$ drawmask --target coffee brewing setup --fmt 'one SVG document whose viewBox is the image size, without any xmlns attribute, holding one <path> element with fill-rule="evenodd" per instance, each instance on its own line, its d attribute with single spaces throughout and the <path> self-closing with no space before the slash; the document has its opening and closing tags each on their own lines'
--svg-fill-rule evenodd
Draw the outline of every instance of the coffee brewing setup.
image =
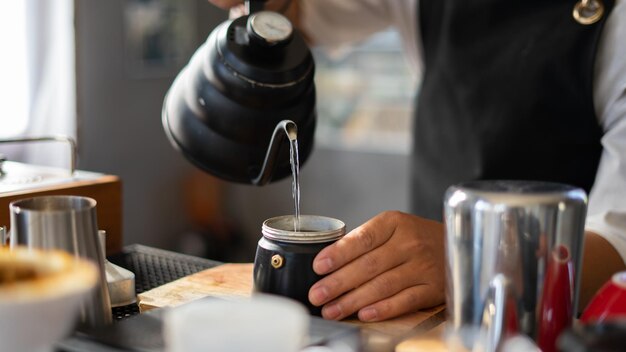
<svg viewBox="0 0 626 352">
<path fill-rule="evenodd" d="M 262 236 L 257 249 L 254 273 L 255 291 L 278 294 L 296 299 L 309 307 L 311 312 L 320 315 L 320 309 L 310 305 L 307 298 L 308 288 L 320 278 L 312 270 L 313 257 L 324 247 L 340 238 L 345 232 L 345 225 L 339 220 L 315 216 L 299 216 L 299 165 L 307 160 L 312 150 L 316 123 L 314 73 L 315 67 L 312 55 L 302 35 L 284 15 L 263 9 L 264 1 L 246 1 L 250 14 L 226 22 L 216 27 L 174 81 L 164 100 L 162 115 L 163 126 L 172 145 L 197 167 L 224 180 L 260 186 L 293 175 L 293 193 L 296 214 L 267 220 L 262 227 Z"/>
<path fill-rule="evenodd" d="M 260 185 L 292 175 L 294 180 L 295 215 L 279 216 L 264 221 L 254 264 L 254 285 L 256 291 L 278 294 L 296 299 L 306 305 L 312 314 L 320 314 L 320 308 L 311 306 L 308 300 L 308 290 L 320 277 L 313 272 L 312 261 L 322 248 L 340 239 L 345 233 L 345 225 L 337 219 L 299 214 L 298 154 L 304 163 L 312 150 L 315 125 L 314 60 L 302 36 L 282 14 L 262 10 L 263 2 L 248 1 L 249 14 L 222 24 L 215 29 L 175 80 L 165 99 L 162 112 L 162 122 L 169 140 L 191 162 L 208 173 L 228 181 Z M 587 198 L 583 191 L 565 185 L 520 181 L 483 181 L 453 186 L 447 193 L 445 201 L 448 271 L 449 346 L 459 350 L 499 350 L 511 333 L 527 336 L 546 351 L 553 350 L 557 334 L 571 325 L 578 297 L 583 231 Z M 283 148 L 289 141 L 291 159 Z"/>
</svg>

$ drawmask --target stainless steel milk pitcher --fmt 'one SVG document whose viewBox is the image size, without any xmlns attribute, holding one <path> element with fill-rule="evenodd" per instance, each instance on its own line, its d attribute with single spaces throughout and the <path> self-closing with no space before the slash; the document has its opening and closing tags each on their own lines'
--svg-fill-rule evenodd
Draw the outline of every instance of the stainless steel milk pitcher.
<svg viewBox="0 0 626 352">
<path fill-rule="evenodd" d="M 82 305 L 80 321 L 84 327 L 98 327 L 112 323 L 111 304 L 104 268 L 104 260 L 97 234 L 97 224 L 96 201 L 88 197 L 65 195 L 48 195 L 16 200 L 10 204 L 11 220 L 10 242 L 11 247 L 26 246 L 30 248 L 51 249 L 60 249 L 82 258 L 92 261 L 98 268 L 100 280 L 96 288 Z"/>
<path fill-rule="evenodd" d="M 444 205 L 447 248 L 447 308 L 449 317 L 447 337 L 448 346 L 454 350 L 499 350 L 507 338 L 520 334 L 528 336 L 544 351 L 554 351 L 557 337 L 563 329 L 571 324 L 577 304 L 587 198 L 583 190 L 562 184 L 528 181 L 473 181 L 450 187 L 446 192 Z"/>
</svg>

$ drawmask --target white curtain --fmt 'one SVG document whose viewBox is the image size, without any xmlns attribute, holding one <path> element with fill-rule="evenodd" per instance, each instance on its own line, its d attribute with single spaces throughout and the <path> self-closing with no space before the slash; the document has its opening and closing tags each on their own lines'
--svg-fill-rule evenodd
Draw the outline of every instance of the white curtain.
<svg viewBox="0 0 626 352">
<path fill-rule="evenodd" d="M 25 131 L 16 137 L 36 137 L 56 135 L 63 135 L 76 139 L 76 99 L 74 17 L 74 0 L 18 0 L 26 2 L 25 28 L 26 32 L 26 77 L 28 84 L 28 121 Z M 30 146 L 24 145 L 19 146 L 20 159 L 27 163 L 65 167 L 69 165 L 69 146 L 51 147 L 49 141 Z M 21 31 L 24 27 L 14 29 Z"/>
</svg>

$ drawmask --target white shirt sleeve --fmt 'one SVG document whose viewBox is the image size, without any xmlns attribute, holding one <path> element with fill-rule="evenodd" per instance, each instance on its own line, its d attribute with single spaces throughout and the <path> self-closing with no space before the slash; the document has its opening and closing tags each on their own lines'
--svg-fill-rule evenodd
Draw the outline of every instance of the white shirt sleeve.
<svg viewBox="0 0 626 352">
<path fill-rule="evenodd" d="M 617 1 L 607 21 L 599 44 L 594 75 L 594 101 L 597 116 L 605 134 L 602 139 L 603 150 L 595 182 L 590 194 L 586 229 L 599 234 L 615 247 L 626 263 L 626 40 L 626 1 Z"/>
<path fill-rule="evenodd" d="M 417 6 L 418 0 L 300 0 L 300 25 L 315 45 L 319 45 L 329 52 L 340 52 L 353 44 L 366 39 L 375 33 L 384 30 L 389 27 L 394 27 L 400 34 L 409 66 L 417 78 L 422 71 L 422 48 L 418 45 L 417 22 Z"/>
</svg>

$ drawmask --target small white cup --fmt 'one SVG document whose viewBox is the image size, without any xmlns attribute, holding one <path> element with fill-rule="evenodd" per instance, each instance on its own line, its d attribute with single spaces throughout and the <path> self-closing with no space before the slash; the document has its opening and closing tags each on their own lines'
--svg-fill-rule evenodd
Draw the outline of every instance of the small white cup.
<svg viewBox="0 0 626 352">
<path fill-rule="evenodd" d="M 254 351 L 259 352 L 298 352 L 305 346 L 308 340 L 309 316 L 305 307 L 296 301 L 283 297 L 259 294 L 254 294 L 251 299 L 241 300 L 205 299 L 192 302 L 165 312 L 164 321 L 164 337 L 167 352 L 195 352 L 211 350 L 226 352 Z"/>
<path fill-rule="evenodd" d="M 55 343 L 70 334 L 78 317 L 80 307 L 96 286 L 99 274 L 97 268 L 92 262 L 76 258 L 65 252 L 49 250 L 44 251 L 22 247 L 16 247 L 11 250 L 0 248 L 0 277 L 4 275 L 5 279 L 10 276 L 14 280 L 0 280 L 0 352 L 48 352 L 53 351 Z M 16 278 L 19 271 L 34 273 L 29 277 Z"/>
</svg>

